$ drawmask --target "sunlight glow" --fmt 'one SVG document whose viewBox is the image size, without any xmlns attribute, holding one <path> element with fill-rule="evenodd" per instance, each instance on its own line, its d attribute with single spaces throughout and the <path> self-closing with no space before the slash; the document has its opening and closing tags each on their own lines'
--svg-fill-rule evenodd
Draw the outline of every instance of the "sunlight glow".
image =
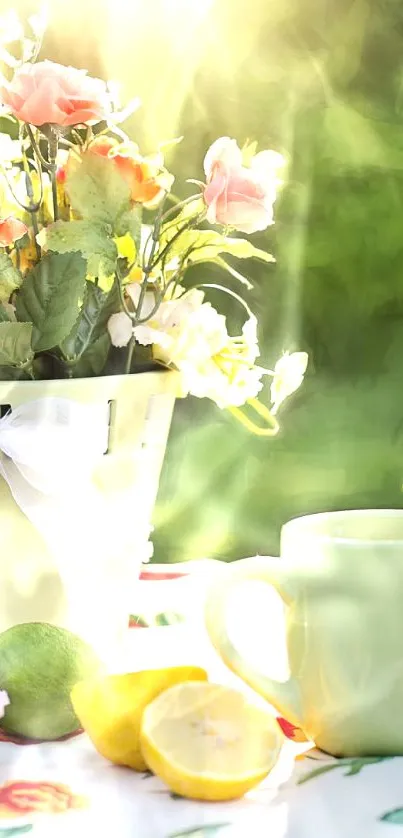
<svg viewBox="0 0 403 838">
<path fill-rule="evenodd" d="M 192 92 L 195 74 L 202 60 L 209 28 L 212 24 L 210 15 L 215 0 L 155 0 L 150 4 L 140 0 L 108 0 L 106 17 L 106 29 L 102 36 L 102 56 L 105 77 L 121 80 L 122 87 L 122 99 L 138 95 L 143 103 L 140 123 L 147 151 L 176 135 L 180 114 L 187 98 Z"/>
</svg>

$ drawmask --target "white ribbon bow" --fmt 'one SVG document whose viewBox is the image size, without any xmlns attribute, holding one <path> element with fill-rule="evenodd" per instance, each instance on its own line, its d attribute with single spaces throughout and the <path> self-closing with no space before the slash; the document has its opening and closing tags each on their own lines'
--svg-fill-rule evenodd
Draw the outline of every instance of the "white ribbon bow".
<svg viewBox="0 0 403 838">
<path fill-rule="evenodd" d="M 113 626 L 125 629 L 141 561 L 145 552 L 149 531 L 147 504 L 147 492 L 142 490 L 142 479 L 147 487 L 146 463 L 142 462 L 143 448 L 134 453 L 140 484 L 106 494 L 98 489 L 93 480 L 93 473 L 108 448 L 109 426 L 109 405 L 104 402 L 97 404 L 84 404 L 57 397 L 46 397 L 18 406 L 0 420 L 0 474 L 6 481 L 16 503 L 41 535 L 51 555 L 64 587 L 69 627 L 86 638 L 104 658 L 116 663 L 116 648 L 112 642 Z M 42 572 L 34 563 L 34 574 Z"/>
<path fill-rule="evenodd" d="M 118 586 L 124 574 L 116 561 L 125 535 L 118 504 L 113 508 L 92 481 L 93 471 L 108 447 L 109 423 L 109 407 L 107 403 L 83 404 L 60 398 L 46 397 L 17 407 L 0 420 L 0 473 L 6 481 L 16 503 L 41 535 L 53 559 L 64 586 L 70 626 L 93 642 L 100 642 L 99 625 L 110 622 L 113 603 L 119 599 Z M 127 579 L 122 579 L 122 584 L 127 585 Z"/>
<path fill-rule="evenodd" d="M 109 405 L 104 403 L 98 404 L 85 404 L 61 398 L 46 397 L 18 406 L 0 420 L 0 450 L 3 455 L 0 461 L 0 472 L 6 480 L 17 503 L 29 515 L 35 491 L 45 495 L 69 497 L 73 493 L 79 492 L 90 480 L 95 466 L 107 449 L 109 429 Z"/>
<path fill-rule="evenodd" d="M 0 473 L 7 482 L 16 503 L 40 533 L 55 557 L 69 556 L 72 562 L 78 545 L 87 551 L 99 528 L 97 521 L 102 519 L 99 508 L 101 497 L 90 480 L 95 466 L 107 449 L 109 428 L 109 404 L 83 404 L 65 399 L 52 397 L 46 397 L 18 406 L 0 420 Z"/>
</svg>

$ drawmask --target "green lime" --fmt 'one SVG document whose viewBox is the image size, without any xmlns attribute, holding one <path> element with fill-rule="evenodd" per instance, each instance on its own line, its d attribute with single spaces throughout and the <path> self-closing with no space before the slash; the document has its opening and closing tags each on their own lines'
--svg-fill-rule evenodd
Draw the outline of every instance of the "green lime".
<svg viewBox="0 0 403 838">
<path fill-rule="evenodd" d="M 73 687 L 80 681 L 98 674 L 101 666 L 94 651 L 79 637 L 64 629 L 45 623 L 18 624 L 0 634 L 0 688 L 8 693 L 10 703 L 0 724 L 5 731 L 36 739 L 53 740 L 75 731 L 80 726 L 70 700 L 70 694 Z"/>
</svg>

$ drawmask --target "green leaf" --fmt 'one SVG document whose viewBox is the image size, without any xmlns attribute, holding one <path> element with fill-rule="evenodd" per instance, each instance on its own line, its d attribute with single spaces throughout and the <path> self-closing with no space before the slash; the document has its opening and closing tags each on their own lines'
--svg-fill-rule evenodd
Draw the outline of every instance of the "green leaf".
<svg viewBox="0 0 403 838">
<path fill-rule="evenodd" d="M 221 830 L 231 825 L 230 822 L 224 822 L 215 824 L 197 826 L 178 833 L 171 834 L 168 838 L 212 838 L 217 835 L 218 835 Z"/>
<path fill-rule="evenodd" d="M 19 288 L 22 282 L 22 277 L 20 272 L 15 268 L 9 255 L 2 250 L 0 250 L 0 302 L 6 302 L 9 300 L 10 296 L 15 289 Z"/>
<path fill-rule="evenodd" d="M 120 229 L 120 220 L 131 208 L 130 188 L 109 159 L 88 152 L 82 156 L 82 162 L 73 169 L 67 176 L 66 187 L 73 209 L 80 214 L 83 218 L 102 225 L 110 224 L 113 230 Z"/>
<path fill-rule="evenodd" d="M 161 230 L 161 239 L 166 244 L 181 227 L 192 219 L 200 215 L 205 211 L 206 207 L 202 197 L 198 196 L 193 200 L 189 201 L 173 219 L 170 219 L 163 224 Z"/>
<path fill-rule="evenodd" d="M 161 626 L 165 626 L 174 624 L 179 623 L 184 621 L 184 616 L 179 614 L 175 612 L 161 612 L 155 616 L 155 625 Z"/>
<path fill-rule="evenodd" d="M 194 262 L 214 260 L 218 255 L 224 253 L 241 259 L 254 257 L 266 262 L 271 263 L 275 261 L 274 257 L 269 253 L 261 249 L 254 246 L 249 240 L 236 237 L 227 237 L 223 236 L 217 231 L 193 230 L 185 233 L 184 236 L 189 238 L 189 244 L 185 245 L 185 250 L 189 247 L 192 237 L 194 237 L 195 249 L 189 257 L 190 261 Z"/>
<path fill-rule="evenodd" d="M 76 252 L 66 254 L 47 254 L 26 276 L 17 298 L 16 307 L 17 318 L 21 321 L 29 321 L 33 323 L 32 346 L 37 352 L 53 348 L 69 334 L 79 314 L 79 300 L 83 297 L 86 271 L 86 263 L 82 256 Z"/>
<path fill-rule="evenodd" d="M 141 236 L 142 212 L 141 206 L 136 206 L 133 208 L 126 211 L 118 218 L 114 227 L 114 232 L 116 236 L 122 236 L 129 232 L 135 243 L 137 252 L 140 252 Z"/>
<path fill-rule="evenodd" d="M 65 358 L 70 361 L 76 361 L 89 347 L 91 343 L 97 340 L 106 333 L 107 323 L 111 315 L 120 309 L 117 291 L 113 290 L 108 294 L 105 293 L 93 283 L 87 281 L 85 287 L 84 301 L 78 317 L 70 333 L 60 344 L 60 348 Z"/>
<path fill-rule="evenodd" d="M 269 263 L 275 262 L 274 257 L 265 251 L 256 247 L 246 239 L 235 237 L 225 237 L 216 231 L 208 230 L 187 229 L 182 232 L 174 242 L 170 245 L 166 261 L 168 262 L 175 257 L 182 257 L 187 254 L 183 264 L 206 262 L 215 262 L 219 259 L 218 264 L 223 268 L 223 260 L 219 258 L 221 254 L 226 254 L 240 259 L 251 258 L 256 258 Z M 160 253 L 164 246 L 163 239 L 160 248 Z M 232 270 L 224 263 L 226 270 Z"/>
<path fill-rule="evenodd" d="M 0 365 L 0 381 L 10 381 L 31 380 L 31 376 L 25 372 L 23 368 L 19 367 L 7 366 Z"/>
<path fill-rule="evenodd" d="M 389 811 L 383 814 L 380 818 L 381 821 L 390 823 L 398 825 L 403 825 L 403 807 L 399 808 Z"/>
<path fill-rule="evenodd" d="M 309 772 L 298 780 L 299 785 L 317 777 L 334 769 L 342 767 L 346 767 L 345 776 L 352 776 L 358 774 L 366 765 L 375 764 L 391 758 L 389 757 L 365 757 L 361 758 L 350 758 L 340 759 L 329 764 L 323 765 L 313 771 Z"/>
<path fill-rule="evenodd" d="M 0 325 L 0 365 L 17 367 L 22 366 L 32 360 L 33 356 L 33 352 L 31 347 L 32 329 L 32 324 L 25 322 L 2 322 Z"/>
<path fill-rule="evenodd" d="M 16 838 L 21 835 L 25 834 L 33 830 L 33 824 L 26 824 L 22 826 L 13 827 L 9 828 L 0 828 L 0 838 Z"/>
<path fill-rule="evenodd" d="M 115 272 L 117 256 L 117 249 L 113 239 L 107 234 L 111 231 L 107 226 L 86 220 L 77 220 L 73 221 L 59 221 L 47 227 L 44 236 L 47 248 L 51 251 L 55 251 L 59 253 L 66 253 L 79 252 L 88 261 L 88 272 L 94 276 L 111 276 Z"/>
<path fill-rule="evenodd" d="M 365 766 L 378 763 L 394 758 L 387 756 L 381 756 L 379 757 L 371 757 L 355 758 L 350 760 L 349 771 L 348 769 L 345 773 L 346 776 L 351 776 L 359 773 Z"/>
<path fill-rule="evenodd" d="M 340 767 L 340 763 L 332 763 L 330 764 L 323 765 L 316 769 L 305 774 L 300 778 L 298 780 L 297 784 L 300 785 L 323 774 L 327 773 L 331 771 Z"/>
<path fill-rule="evenodd" d="M 72 367 L 73 378 L 79 378 L 92 377 L 100 375 L 103 371 L 105 367 L 111 345 L 109 333 L 105 333 L 94 341 L 82 355 L 76 364 Z"/>
</svg>

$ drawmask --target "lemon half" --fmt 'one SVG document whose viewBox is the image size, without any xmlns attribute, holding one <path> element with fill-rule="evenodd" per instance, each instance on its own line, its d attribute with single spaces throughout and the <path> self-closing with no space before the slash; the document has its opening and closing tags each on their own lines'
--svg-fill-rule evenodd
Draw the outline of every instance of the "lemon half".
<svg viewBox="0 0 403 838">
<path fill-rule="evenodd" d="M 151 771 L 161 778 L 170 789 L 179 795 L 194 799 L 215 801 L 237 799 L 263 780 L 276 763 L 284 738 L 275 719 L 269 712 L 253 704 L 242 693 L 230 688 L 205 682 L 188 682 L 171 687 L 154 700 L 145 710 L 142 719 L 140 742 L 144 759 Z"/>
</svg>

